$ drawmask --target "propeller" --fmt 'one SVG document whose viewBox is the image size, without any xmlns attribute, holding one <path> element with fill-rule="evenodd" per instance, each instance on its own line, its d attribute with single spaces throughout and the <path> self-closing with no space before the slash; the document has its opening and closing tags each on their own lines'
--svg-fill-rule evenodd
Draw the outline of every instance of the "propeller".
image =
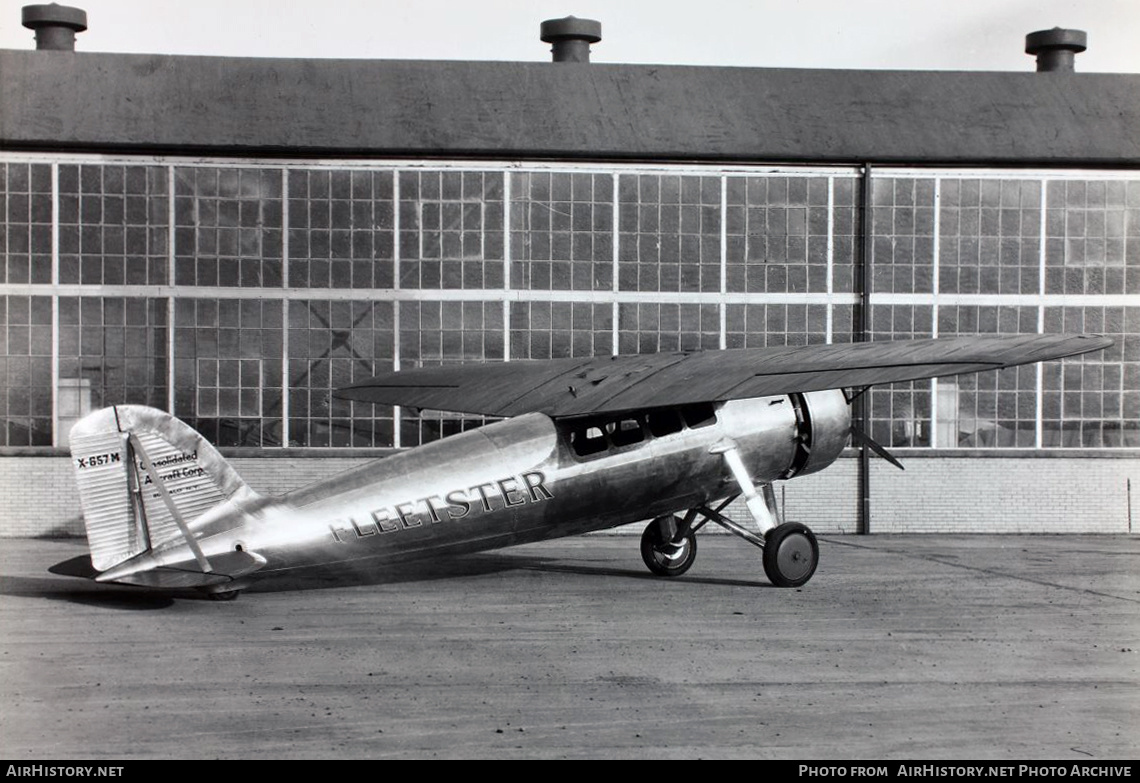
<svg viewBox="0 0 1140 783">
<path fill-rule="evenodd" d="M 850 428 L 851 439 L 855 445 L 862 446 L 869 448 L 879 456 L 901 470 L 905 470 L 905 468 L 886 448 L 876 441 L 866 432 L 853 422 Z"/>
<path fill-rule="evenodd" d="M 870 434 L 861 428 L 857 423 L 857 418 L 852 416 L 850 426 L 850 434 L 853 445 L 869 448 L 879 456 L 901 470 L 905 470 L 904 466 L 882 445 L 873 439 Z M 853 389 L 845 389 L 844 394 L 850 407 L 856 400 L 871 389 L 868 385 L 857 390 Z"/>
</svg>

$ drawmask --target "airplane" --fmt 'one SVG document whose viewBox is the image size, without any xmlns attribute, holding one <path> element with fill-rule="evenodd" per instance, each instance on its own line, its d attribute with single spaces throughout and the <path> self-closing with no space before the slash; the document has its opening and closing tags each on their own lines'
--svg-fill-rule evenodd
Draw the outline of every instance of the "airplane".
<svg viewBox="0 0 1140 783">
<path fill-rule="evenodd" d="M 1103 350 L 1114 343 L 1101 335 L 1042 335 L 969 337 L 452 365 L 386 372 L 335 392 L 340 399 L 504 417 L 499 421 L 398 453 L 275 498 L 253 491 L 205 438 L 169 413 L 141 405 L 118 404 L 89 414 L 71 429 L 70 445 L 90 554 L 56 565 L 52 572 L 91 576 L 95 581 L 166 590 L 196 589 L 217 600 L 231 600 L 257 579 L 308 566 L 381 567 L 389 563 L 473 552 L 564 537 L 650 519 L 639 542 L 643 562 L 655 576 L 676 577 L 687 572 L 697 556 L 696 532 L 711 521 L 761 549 L 765 576 L 776 587 L 802 587 L 815 573 L 820 553 L 815 535 L 804 524 L 779 520 L 773 484 L 820 471 L 832 464 L 851 440 L 895 459 L 852 423 L 851 402 L 872 385 L 986 371 Z M 755 530 L 723 514 L 728 504 L 741 496 Z"/>
</svg>

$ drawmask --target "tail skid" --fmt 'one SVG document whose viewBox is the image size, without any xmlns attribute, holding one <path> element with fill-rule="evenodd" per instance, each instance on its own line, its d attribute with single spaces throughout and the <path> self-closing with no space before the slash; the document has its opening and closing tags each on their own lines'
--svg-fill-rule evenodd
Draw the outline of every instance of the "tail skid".
<svg viewBox="0 0 1140 783">
<path fill-rule="evenodd" d="M 97 581 L 114 581 L 158 587 L 209 586 L 228 582 L 235 577 L 258 570 L 266 561 L 255 553 L 233 552 L 207 558 L 196 538 L 195 522 L 206 518 L 222 504 L 248 505 L 259 499 L 208 441 L 186 424 L 164 412 L 144 406 L 120 405 L 94 412 L 75 424 L 69 439 L 93 568 L 100 572 Z M 175 566 L 161 564 L 153 553 L 185 545 L 193 556 Z"/>
</svg>

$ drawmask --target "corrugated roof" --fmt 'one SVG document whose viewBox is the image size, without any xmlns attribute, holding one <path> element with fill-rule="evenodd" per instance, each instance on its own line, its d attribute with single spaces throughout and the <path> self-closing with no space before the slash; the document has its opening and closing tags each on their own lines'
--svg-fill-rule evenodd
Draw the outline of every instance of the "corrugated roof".
<svg viewBox="0 0 1140 783">
<path fill-rule="evenodd" d="M 854 71 L 583 64 L 225 58 L 0 50 L 0 143 L 9 148 L 277 153 L 377 156 L 482 156 L 504 158 L 669 159 L 765 162 L 847 162 L 1107 166 L 1140 165 L 1140 74 Z"/>
</svg>

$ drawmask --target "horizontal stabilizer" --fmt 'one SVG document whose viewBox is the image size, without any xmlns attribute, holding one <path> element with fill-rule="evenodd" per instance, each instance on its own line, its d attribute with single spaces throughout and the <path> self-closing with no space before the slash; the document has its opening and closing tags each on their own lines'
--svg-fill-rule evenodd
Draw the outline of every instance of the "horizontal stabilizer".
<svg viewBox="0 0 1140 783">
<path fill-rule="evenodd" d="M 179 570 L 171 568 L 160 567 L 151 570 L 137 573 L 113 581 L 117 584 L 125 584 L 151 588 L 172 589 L 183 589 L 215 586 L 233 581 L 230 577 L 220 574 L 208 574 L 200 572 Z"/>
<path fill-rule="evenodd" d="M 84 554 L 58 563 L 48 568 L 49 572 L 57 575 L 93 579 L 98 575 L 99 571 L 93 566 L 90 555 Z"/>
<path fill-rule="evenodd" d="M 210 557 L 211 572 L 203 572 L 195 559 L 171 564 L 162 564 L 150 553 L 145 553 L 98 575 L 96 581 L 169 589 L 201 587 L 223 584 L 255 572 L 268 562 L 259 554 L 243 551 L 232 551 Z"/>
</svg>

